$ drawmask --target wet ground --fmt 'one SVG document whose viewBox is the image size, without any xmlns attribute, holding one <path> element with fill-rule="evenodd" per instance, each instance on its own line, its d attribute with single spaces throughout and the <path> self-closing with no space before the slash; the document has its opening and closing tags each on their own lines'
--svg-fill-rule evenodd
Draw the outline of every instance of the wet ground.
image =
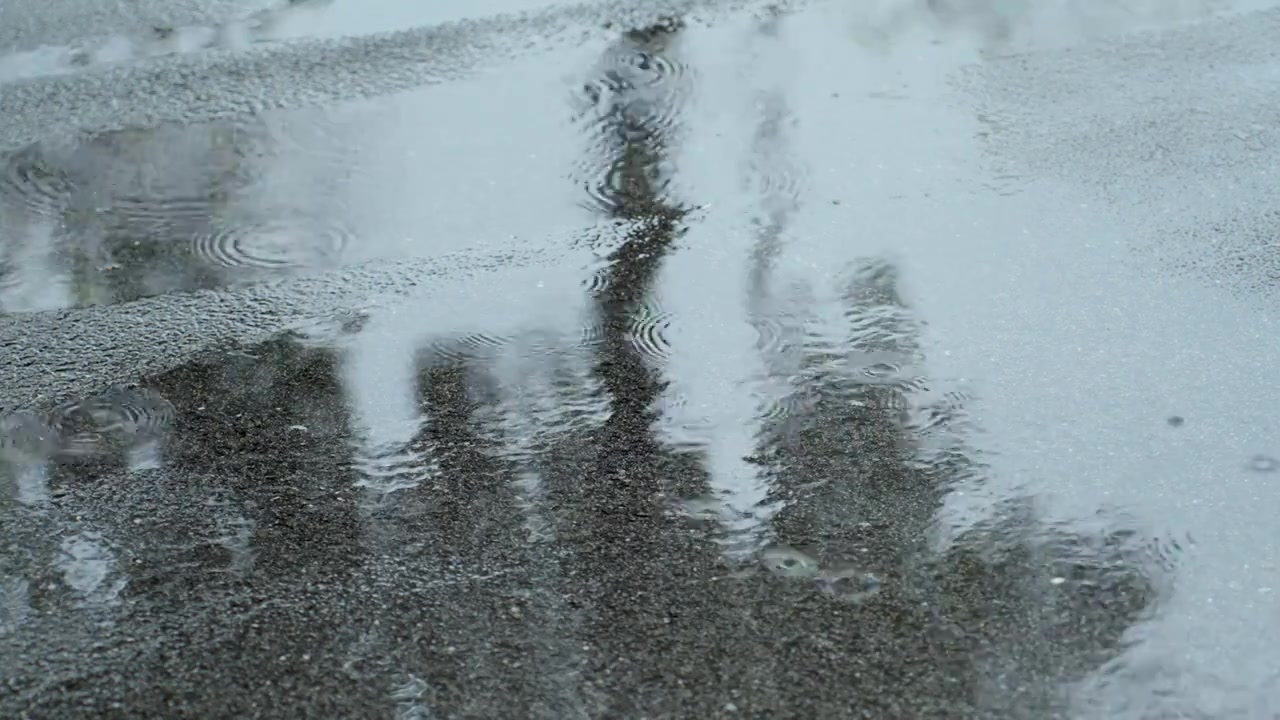
<svg viewBox="0 0 1280 720">
<path fill-rule="evenodd" d="M 1280 718 L 1280 572 L 1273 518 L 1280 503 L 1276 304 L 1280 265 L 1274 186 L 1278 11 L 1265 2 L 999 2 L 995 0 L 540 2 L 429 3 L 339 0 L 99 3 L 17 0 L 0 7 L 0 717 L 669 718 Z"/>
</svg>

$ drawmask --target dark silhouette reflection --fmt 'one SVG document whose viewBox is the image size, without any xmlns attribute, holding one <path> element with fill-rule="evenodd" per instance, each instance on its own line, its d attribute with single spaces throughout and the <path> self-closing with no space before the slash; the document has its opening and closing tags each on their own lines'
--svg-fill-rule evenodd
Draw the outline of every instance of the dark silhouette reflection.
<svg viewBox="0 0 1280 720">
<path fill-rule="evenodd" d="M 592 147 L 583 166 L 587 174 L 585 189 L 594 207 L 609 217 L 642 220 L 672 216 L 676 209 L 665 193 L 669 179 L 666 174 L 666 148 L 679 131 L 679 114 L 687 84 L 686 69 L 675 50 L 682 22 L 672 19 L 649 28 L 628 31 L 602 55 L 595 77 L 583 87 L 578 101 L 581 106 L 579 121 L 584 121 Z"/>
<path fill-rule="evenodd" d="M 360 603 L 372 609 L 367 629 L 388 695 L 387 708 L 394 699 L 405 716 L 420 711 L 424 716 L 576 718 L 588 716 L 578 693 L 570 616 L 555 611 L 561 589 L 547 584 L 546 548 L 531 543 L 510 467 L 498 458 L 497 439 L 481 431 L 488 410 L 482 375 L 459 362 L 437 365 L 424 353 L 417 397 L 428 418 L 412 449 L 432 459 L 433 473 L 416 487 L 398 492 L 370 512 L 365 524 L 378 552 L 371 574 L 376 591 Z"/>
<path fill-rule="evenodd" d="M 60 607 L 59 632 L 38 639 L 38 643 L 69 643 L 60 650 L 41 649 L 42 665 L 29 667 L 16 680 L 22 706 L 39 716 L 110 716 L 129 707 L 168 717 L 243 717 L 325 713 L 325 702 L 371 706 L 385 696 L 367 683 L 354 683 L 341 670 L 355 639 L 346 621 L 348 591 L 362 562 L 346 437 L 346 414 L 337 385 L 333 352 L 306 347 L 286 337 L 145 379 L 143 385 L 173 401 L 178 421 L 158 468 L 132 472 L 115 455 L 61 468 L 53 477 L 54 516 L 65 534 L 90 530 L 114 551 L 107 583 L 120 581 L 117 601 L 86 609 L 84 602 L 46 601 Z M 76 634 L 76 615 L 89 613 L 102 622 Z M 343 686 L 342 697 L 317 697 L 315 688 Z"/>
<path fill-rule="evenodd" d="M 816 342 L 806 349 L 804 378 L 796 392 L 803 398 L 789 405 L 805 410 L 782 418 L 766 430 L 767 440 L 760 454 L 773 473 L 775 491 L 787 505 L 773 519 L 778 538 L 789 546 L 810 547 L 820 554 L 848 555 L 831 561 L 864 563 L 869 572 L 885 576 L 902 574 L 901 558 L 920 554 L 947 486 L 911 469 L 913 449 L 902 420 L 907 401 L 902 392 L 915 382 L 908 376 L 915 354 L 910 345 L 914 330 L 900 312 L 893 266 L 877 263 L 861 267 L 847 289 L 849 336 L 830 338 L 830 344 Z"/>
<path fill-rule="evenodd" d="M 759 620 L 789 640 L 774 647 L 777 668 L 771 679 L 799 716 L 839 716 L 854 709 L 868 717 L 1051 717 L 1064 710 L 1061 687 L 1117 650 L 1121 634 L 1140 617 L 1153 591 L 1135 554 L 1127 557 L 1122 533 L 1096 540 L 1041 526 L 1031 512 L 1005 515 L 962 535 L 940 555 L 929 545 L 943 497 L 952 484 L 976 469 L 954 446 L 925 460 L 906 410 L 919 380 L 910 376 L 913 333 L 897 294 L 893 267 L 878 261 L 856 267 L 848 287 L 846 315 L 852 334 L 840 345 L 810 347 L 800 393 L 808 397 L 790 405 L 805 410 L 774 422 L 759 455 L 772 476 L 774 496 L 784 504 L 771 523 L 777 540 L 792 552 L 796 571 L 775 585 L 777 598 L 753 606 Z M 816 675 L 843 692 L 816 692 Z M 807 603 L 809 612 L 777 611 Z M 841 658 L 837 664 L 823 661 L 834 652 Z"/>
<path fill-rule="evenodd" d="M 5 157 L 0 170 L 0 284 L 36 286 L 53 278 L 66 289 L 61 304 L 77 306 L 123 302 L 172 292 L 215 287 L 260 279 L 322 259 L 323 249 L 346 242 L 345 229 L 310 212 L 294 198 L 266 202 L 270 194 L 257 183 L 275 149 L 265 122 L 257 120 L 236 125 L 221 123 L 105 133 L 73 143 L 37 143 Z"/>
<path fill-rule="evenodd" d="M 123 132 L 102 135 L 73 146 L 33 145 L 7 158 L 0 195 L 15 212 L 2 224 L 10 230 L 5 250 L 16 255 L 36 253 L 33 242 L 48 244 L 46 262 L 36 266 L 10 265 L 10 282 L 33 284 L 57 277 L 67 286 L 66 305 L 88 305 L 125 301 L 174 289 L 213 285 L 210 269 L 196 267 L 184 256 L 190 245 L 184 241 L 216 212 L 214 201 L 204 199 L 209 187 L 184 186 L 179 197 L 163 197 L 181 172 L 213 164 L 213 157 L 200 152 L 191 163 L 159 164 L 154 156 L 161 145 L 169 146 L 175 156 L 182 152 L 181 141 L 202 140 L 199 127 L 163 133 Z"/>
<path fill-rule="evenodd" d="M 679 108 L 654 108 L 651 93 L 638 100 L 618 78 L 605 78 L 621 89 L 601 111 L 606 130 L 618 142 L 605 146 L 610 162 L 601 205 L 611 216 L 641 221 L 637 230 L 614 255 L 610 271 L 596 295 L 601 334 L 595 352 L 595 373 L 608 396 L 611 412 L 603 425 L 553 441 L 545 454 L 547 504 L 556 516 L 557 534 L 565 556 L 563 574 L 570 603 L 582 613 L 582 640 L 588 657 L 581 680 L 589 696 L 600 698 L 594 717 L 709 717 L 705 710 L 715 707 L 733 659 L 716 634 L 725 605 L 718 600 L 714 577 L 725 574 L 714 542 L 690 532 L 670 511 L 672 498 L 706 494 L 706 478 L 692 457 L 682 457 L 659 445 L 653 432 L 654 407 L 664 382 L 635 346 L 630 331 L 661 265 L 680 231 L 684 212 L 662 197 L 666 128 L 653 119 L 676 117 Z M 674 64 L 679 23 L 628 34 L 610 53 L 636 53 L 636 68 Z"/>
<path fill-rule="evenodd" d="M 666 191 L 666 157 L 680 124 L 680 22 L 624 35 L 586 92 L 596 118 L 587 194 L 602 214 L 635 224 L 605 274 L 592 282 L 597 325 L 584 350 L 541 343 L 542 359 L 519 358 L 518 368 L 545 372 L 545 387 L 506 388 L 496 368 L 461 352 L 418 357 L 416 400 L 426 419 L 409 446 L 417 475 L 374 505 L 358 487 L 353 433 L 332 352 L 288 336 L 143 379 L 144 393 L 111 392 L 81 407 L 94 428 L 129 434 L 112 453 L 80 457 L 53 468 L 46 508 L 4 510 L 15 523 L 0 559 L 0 716 L 311 717 L 686 718 L 1014 718 L 1063 716 L 1062 685 L 1116 653 L 1122 633 L 1150 608 L 1155 590 L 1134 537 L 1121 530 L 1095 537 L 1044 524 L 1024 501 L 1010 501 L 986 522 L 939 543 L 939 515 L 949 489 L 982 478 L 981 456 L 966 445 L 963 396 L 919 408 L 926 387 L 916 321 L 899 292 L 896 266 L 873 258 L 846 269 L 838 299 L 844 323 L 836 332 L 808 334 L 771 314 L 773 258 L 782 253 L 800 182 L 786 157 L 783 94 L 766 95 L 753 168 L 765 175 L 748 305 L 770 373 L 786 376 L 794 391 L 767 410 L 752 461 L 769 482 L 768 508 L 758 508 L 768 541 L 747 562 L 725 559 L 723 530 L 682 516 L 674 506 L 712 493 L 700 454 L 663 445 L 654 432 L 663 371 L 634 338 L 638 320 L 650 312 L 652 287 L 689 218 Z M 140 468 L 124 453 L 139 430 L 167 431 L 154 464 Z M 120 216 L 144 230 L 156 206 L 145 203 Z M 135 295 L 147 283 L 130 279 L 113 298 Z M 188 215 L 163 212 L 163 234 Z M 26 206 L 36 215 L 45 202 L 38 193 Z M 144 423 L 143 406 L 165 421 Z M 340 342 L 361 342 L 359 327 Z"/>
<path fill-rule="evenodd" d="M 952 486 L 981 477 L 982 465 L 964 444 L 965 423 L 961 397 L 917 409 L 918 393 L 930 384 L 916 372 L 924 361 L 916 345 L 918 327 L 897 289 L 897 268 L 882 260 L 867 260 L 846 271 L 843 299 L 846 332 L 829 337 L 810 337 L 803 344 L 798 387 L 765 428 L 757 458 L 771 478 L 772 500 L 782 507 L 770 524 L 777 544 L 761 558 L 779 577 L 765 583 L 747 612 L 753 626 L 771 629 L 761 659 L 773 668 L 753 698 L 785 707 L 793 717 L 961 718 L 1052 717 L 1066 709 L 1062 687 L 1118 650 L 1122 633 L 1137 621 L 1152 600 L 1153 587 L 1123 531 L 1095 539 L 1044 526 L 1023 505 L 959 536 L 943 551 L 933 547 L 942 500 Z M 753 288 L 767 291 L 769 261 L 776 253 L 793 204 L 777 194 L 764 198 Z M 757 138 L 758 172 L 779 172 L 779 101 L 775 96 L 763 104 L 769 113 Z"/>
</svg>

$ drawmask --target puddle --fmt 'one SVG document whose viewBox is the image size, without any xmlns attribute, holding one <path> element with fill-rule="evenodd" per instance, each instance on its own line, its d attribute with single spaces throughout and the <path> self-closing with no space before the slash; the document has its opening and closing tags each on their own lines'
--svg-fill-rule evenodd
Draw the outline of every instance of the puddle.
<svg viewBox="0 0 1280 720">
<path fill-rule="evenodd" d="M 1275 648 L 1267 632 L 1279 589 L 1271 519 L 1279 431 L 1273 419 L 1268 130 L 1253 120 L 1273 69 L 1264 38 L 1278 10 L 1227 3 L 1128 4 L 1125 10 L 1077 3 L 882 2 L 859 9 L 819 0 L 433 4 L 239 2 L 37 7 L 26 1 L 0 6 L 0 659 L 7 684 L 0 715 L 102 713 L 442 717 L 844 716 L 852 705 L 874 717 L 1255 717 L 1276 713 Z"/>
</svg>

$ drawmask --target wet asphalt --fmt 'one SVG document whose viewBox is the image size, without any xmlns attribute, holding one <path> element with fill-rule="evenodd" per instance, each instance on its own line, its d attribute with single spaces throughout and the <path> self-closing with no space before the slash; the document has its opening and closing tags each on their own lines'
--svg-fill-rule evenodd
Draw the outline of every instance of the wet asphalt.
<svg viewBox="0 0 1280 720">
<path fill-rule="evenodd" d="M 1239 653 L 1253 669 L 1236 685 L 1171 664 L 1172 690 L 1138 647 L 1163 648 L 1160 619 L 1180 608 L 1179 584 L 1211 582 L 1191 549 L 1240 547 L 1211 540 L 1228 516 L 1185 516 L 1076 485 L 1085 511 L 1065 521 L 1045 498 L 1076 482 L 1024 464 L 1029 456 L 1098 477 L 1099 486 L 1156 481 L 1060 459 L 1058 451 L 1175 463 L 1178 432 L 1194 453 L 1214 404 L 1172 382 L 1150 381 L 1168 402 L 1124 396 L 1093 416 L 1064 398 L 1102 394 L 1110 380 L 1004 367 L 984 389 L 1012 399 L 985 407 L 929 339 L 968 328 L 912 276 L 910 230 L 894 252 L 861 252 L 831 266 L 826 308 L 777 278 L 817 191 L 790 173 L 795 119 L 783 81 L 758 93 L 743 135 L 758 182 L 724 254 L 745 255 L 742 285 L 755 355 L 785 387 L 745 418 L 750 446 L 725 460 L 714 444 L 671 437 L 672 393 L 733 371 L 734 359 L 679 355 L 681 314 L 663 294 L 663 270 L 706 248 L 718 198 L 688 198 L 681 184 L 682 113 L 707 108 L 681 86 L 691 25 L 739 22 L 746 37 L 778 39 L 791 16 L 781 8 L 688 2 L 689 18 L 612 3 L 382 35 L 366 41 L 419 49 L 416 61 L 360 47 L 365 38 L 327 40 L 291 55 L 332 91 L 263 93 L 260 84 L 295 71 L 248 72 L 239 92 L 277 98 L 259 108 L 200 93 L 205 72 L 237 74 L 289 49 L 198 50 L 139 64 L 159 88 L 192 87 L 153 106 L 108 110 L 107 98 L 131 64 L 0 84 L 0 141 L 10 147 L 73 128 L 88 140 L 47 140 L 6 157 L 8 242 L 59 193 L 83 201 L 88 151 L 128 164 L 111 133 L 175 120 L 251 127 L 255 113 L 343 101 L 462 78 L 471 54 L 495 64 L 520 53 L 492 51 L 520 27 L 533 45 L 587 28 L 610 39 L 573 95 L 590 119 L 572 228 L 540 244 L 336 263 L 311 272 L 244 279 L 198 253 L 165 255 L 164 242 L 207 231 L 201 209 L 182 219 L 158 203 L 113 225 L 59 205 L 62 238 L 93 236 L 113 254 L 66 300 L 0 314 L 0 406 L 35 412 L 50 429 L 38 438 L 6 427 L 7 488 L 0 520 L 0 716 L 20 718 L 876 718 L 1277 717 L 1280 687 L 1264 682 L 1270 657 Z M 990 113 L 976 137 L 1012 150 L 983 157 L 1022 176 L 995 173 L 994 192 L 1070 178 L 1101 197 L 1133 194 L 1095 147 L 1110 126 L 1062 120 L 1056 131 L 1018 117 L 1073 106 L 1069 82 L 1025 103 L 1015 90 L 1063 56 L 1092 73 L 1088 60 L 1041 50 L 980 84 Z M 398 440 L 370 450 L 370 420 L 352 403 L 352 348 L 385 335 L 402 338 L 409 383 L 364 400 L 366 409 L 407 405 L 425 417 Z M 1218 289 L 1254 310 L 1273 300 L 1265 242 L 1243 268 L 1135 254 L 1154 275 Z M 1010 318 L 1034 314 L 1031 287 L 987 282 L 993 308 L 968 349 L 1025 361 L 1054 339 L 1025 340 Z M 1232 466 L 1257 504 L 1267 504 L 1275 431 L 1238 399 Z M 1092 309 L 1036 315 L 1074 341 L 1077 326 L 1118 357 L 1143 336 L 1108 313 L 1126 301 L 1118 294 Z M 567 333 L 504 319 L 505 334 L 467 326 L 504 287 L 522 304 L 550 303 Z M 985 37 L 1000 55 L 1017 20 L 972 13 L 955 4 L 937 22 Z M 1233 367 L 1266 405 L 1266 364 L 1248 353 L 1266 342 L 1241 339 Z M 973 278 L 1007 262 L 1016 276 L 1037 241 L 973 260 Z M 1258 129 L 1247 161 L 1209 157 L 1216 168 L 1266 167 L 1267 129 Z M 1174 149 L 1153 158 L 1171 188 L 1196 168 Z M 726 500 L 725 461 L 760 491 L 751 502 Z M 954 522 L 956 496 L 992 494 L 982 519 Z M 6 279 L 54 285 L 51 266 L 17 266 L 9 253 Z M 1220 227 L 1147 203 L 1164 228 Z M 714 253 L 690 293 L 739 268 Z M 1076 347 L 1067 362 L 1092 369 L 1127 365 Z M 1047 404 L 1034 430 L 1010 429 L 1033 399 Z M 1088 236 L 1090 223 L 1064 212 L 1059 240 Z M 410 317 L 423 295 L 439 324 L 420 331 Z M 965 276 L 965 267 L 945 259 L 919 273 Z M 676 361 L 713 369 L 691 381 L 678 378 Z M 818 310 L 835 313 L 838 332 L 814 330 Z M 959 193 L 943 209 L 991 207 Z M 52 98 L 74 98 L 86 112 L 63 114 Z M 892 42 L 902 17 L 892 16 L 876 43 Z M 713 351 L 721 319 L 701 326 Z M 853 230 L 836 224 L 836 243 L 855 243 Z M 1264 567 L 1268 546 L 1243 541 Z M 455 38 L 458 54 L 424 52 Z M 1070 258 L 1076 251 L 1049 249 L 1038 260 Z M 1211 323 L 1186 321 L 1210 339 Z M 331 80 L 348 72 L 362 87 Z M 961 210 L 939 225 L 967 222 Z"/>
</svg>

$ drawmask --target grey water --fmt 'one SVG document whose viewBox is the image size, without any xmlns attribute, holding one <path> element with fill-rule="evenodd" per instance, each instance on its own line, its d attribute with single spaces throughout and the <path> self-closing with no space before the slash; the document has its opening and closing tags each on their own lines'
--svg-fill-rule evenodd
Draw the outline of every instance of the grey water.
<svg viewBox="0 0 1280 720">
<path fill-rule="evenodd" d="M 0 5 L 0 717 L 740 718 L 1280 718 L 1280 568 L 1273 518 L 1280 505 L 1280 390 L 1274 380 L 1280 258 L 1274 197 L 1277 4 L 1263 0 L 1145 2 L 982 0 L 709 0 L 432 3 L 338 0 L 100 3 L 18 0 Z"/>
</svg>

